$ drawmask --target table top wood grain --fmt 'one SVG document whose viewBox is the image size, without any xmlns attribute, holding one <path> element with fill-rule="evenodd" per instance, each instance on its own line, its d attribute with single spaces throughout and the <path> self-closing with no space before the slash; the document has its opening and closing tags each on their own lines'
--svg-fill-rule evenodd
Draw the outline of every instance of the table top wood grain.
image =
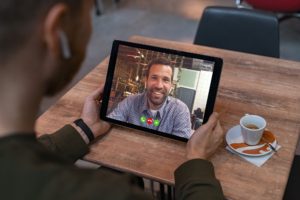
<svg viewBox="0 0 300 200">
<path fill-rule="evenodd" d="M 225 132 L 238 123 L 241 117 L 246 113 L 251 113 L 263 116 L 267 121 L 267 126 L 275 135 L 282 148 L 261 167 L 257 167 L 228 152 L 225 148 L 225 143 L 220 147 L 214 156 L 210 159 L 215 167 L 216 176 L 220 180 L 226 197 L 233 200 L 248 199 L 273 200 L 282 199 L 293 159 L 300 131 L 300 63 L 291 61 L 260 56 L 177 42 L 138 36 L 133 36 L 130 40 L 139 43 L 219 57 L 223 58 L 223 68 L 216 102 L 215 110 L 223 113 L 220 120 Z M 186 143 L 135 130 L 114 126 L 106 136 L 92 144 L 90 153 L 86 155 L 84 159 L 106 166 L 172 185 L 174 181 L 173 173 L 178 166 L 184 162 L 185 148 Z M 40 134 L 53 132 L 65 124 L 69 123 L 79 117 L 85 97 L 102 83 L 104 83 L 108 64 L 108 57 L 96 67 L 37 120 L 36 130 Z"/>
</svg>

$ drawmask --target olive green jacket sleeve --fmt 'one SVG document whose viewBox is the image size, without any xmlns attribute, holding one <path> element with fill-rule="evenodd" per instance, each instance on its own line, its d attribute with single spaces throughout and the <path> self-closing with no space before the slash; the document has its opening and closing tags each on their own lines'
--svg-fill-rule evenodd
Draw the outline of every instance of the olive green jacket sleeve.
<svg viewBox="0 0 300 200">
<path fill-rule="evenodd" d="M 214 172 L 213 165 L 208 161 L 200 159 L 196 159 L 185 162 L 175 171 L 175 182 L 176 200 L 197 200 L 201 199 L 214 200 L 224 199 L 224 198 L 221 186 L 219 182 L 216 178 Z M 47 134 L 40 137 L 38 139 L 46 148 L 68 159 L 73 162 L 85 155 L 88 151 L 88 146 L 83 140 L 78 132 L 70 125 L 66 125 L 66 126 L 56 132 L 52 134 Z M 89 182 L 88 180 L 85 181 Z"/>
<path fill-rule="evenodd" d="M 223 193 L 221 186 L 219 182 L 216 178 L 214 172 L 213 165 L 208 161 L 200 159 L 195 159 L 186 162 L 181 165 L 175 172 L 175 189 L 176 199 L 179 200 L 187 199 L 190 200 L 198 200 L 202 199 L 209 200 L 221 200 L 225 199 Z"/>
<path fill-rule="evenodd" d="M 51 152 L 42 145 L 36 141 L 34 134 L 19 134 L 0 139 L 0 182 L 1 200 L 81 200 L 146 200 L 151 199 L 150 195 L 145 193 L 135 185 L 133 184 L 131 176 L 124 174 L 119 174 L 113 173 L 107 170 L 95 170 L 78 168 L 55 153 Z M 60 145 L 55 145 L 55 149 L 62 150 Z M 51 142 L 56 141 L 51 139 Z"/>
<path fill-rule="evenodd" d="M 87 144 L 84 141 L 78 132 L 71 125 L 67 125 L 52 134 L 45 134 L 38 138 L 38 141 L 44 145 L 45 147 L 51 151 L 56 153 L 72 162 L 74 162 L 78 159 L 83 157 L 84 155 L 88 153 L 89 149 Z"/>
</svg>

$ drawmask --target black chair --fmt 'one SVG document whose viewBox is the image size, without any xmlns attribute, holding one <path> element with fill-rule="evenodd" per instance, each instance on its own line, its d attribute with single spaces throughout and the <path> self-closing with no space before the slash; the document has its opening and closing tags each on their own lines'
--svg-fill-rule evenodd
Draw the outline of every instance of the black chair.
<svg viewBox="0 0 300 200">
<path fill-rule="evenodd" d="M 102 0 L 94 0 L 94 4 L 97 17 L 98 16 L 99 16 L 103 14 L 103 4 Z M 116 4 L 117 4 L 121 1 L 119 0 L 114 0 L 113 2 Z"/>
<path fill-rule="evenodd" d="M 194 42 L 195 44 L 231 50 L 267 56 L 279 58 L 279 24 L 276 15 L 268 12 L 240 8 L 222 7 L 215 6 L 211 7 L 207 7 L 204 11 L 198 27 Z"/>
<path fill-rule="evenodd" d="M 95 9 L 97 17 L 98 16 L 100 16 L 102 14 L 98 0 L 94 0 Z"/>
<path fill-rule="evenodd" d="M 299 200 L 300 198 L 300 190 L 299 192 L 300 184 L 300 155 L 296 155 L 294 158 L 293 163 L 287 184 L 283 200 Z"/>
</svg>

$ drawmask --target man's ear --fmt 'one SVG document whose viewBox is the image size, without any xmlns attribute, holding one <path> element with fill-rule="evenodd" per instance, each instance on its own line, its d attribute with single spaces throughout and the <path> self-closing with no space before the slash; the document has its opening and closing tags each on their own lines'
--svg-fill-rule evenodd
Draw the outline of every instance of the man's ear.
<svg viewBox="0 0 300 200">
<path fill-rule="evenodd" d="M 58 58 L 59 56 L 60 58 L 63 54 L 61 46 L 61 37 L 61 33 L 66 34 L 63 30 L 63 24 L 64 18 L 69 9 L 67 5 L 62 3 L 54 5 L 49 11 L 45 19 L 44 28 L 44 39 L 47 47 L 47 51 L 53 56 Z M 66 39 L 66 37 L 64 34 L 64 39 Z"/>
<path fill-rule="evenodd" d="M 172 86 L 168 92 L 168 94 L 169 94 L 173 93 L 174 87 Z"/>
</svg>

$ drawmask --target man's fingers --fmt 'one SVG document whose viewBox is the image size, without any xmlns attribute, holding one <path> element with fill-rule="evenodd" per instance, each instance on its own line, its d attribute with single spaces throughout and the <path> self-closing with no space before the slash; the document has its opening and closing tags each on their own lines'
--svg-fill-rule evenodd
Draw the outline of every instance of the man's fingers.
<svg viewBox="0 0 300 200">
<path fill-rule="evenodd" d="M 213 112 L 210 117 L 215 119 L 218 120 L 220 115 L 218 112 Z"/>
<path fill-rule="evenodd" d="M 218 121 L 219 115 L 217 112 L 213 112 L 215 113 L 212 113 L 210 117 L 209 118 L 209 119 L 205 125 L 210 129 L 214 129 L 216 126 Z"/>
<path fill-rule="evenodd" d="M 222 128 L 220 123 L 218 120 L 216 127 L 215 125 L 214 131 L 218 133 L 217 134 L 221 136 L 223 139 L 223 137 L 225 134 L 225 133 Z"/>
<path fill-rule="evenodd" d="M 102 95 L 104 87 L 104 85 L 101 85 L 101 86 L 92 92 L 89 96 L 89 98 L 93 99 L 94 100 L 98 100 L 102 99 Z"/>
<path fill-rule="evenodd" d="M 216 135 L 216 138 L 218 138 L 218 145 L 222 143 L 223 142 L 225 133 L 222 128 L 219 121 L 218 121 L 216 126 L 215 127 L 213 131 Z"/>
</svg>

